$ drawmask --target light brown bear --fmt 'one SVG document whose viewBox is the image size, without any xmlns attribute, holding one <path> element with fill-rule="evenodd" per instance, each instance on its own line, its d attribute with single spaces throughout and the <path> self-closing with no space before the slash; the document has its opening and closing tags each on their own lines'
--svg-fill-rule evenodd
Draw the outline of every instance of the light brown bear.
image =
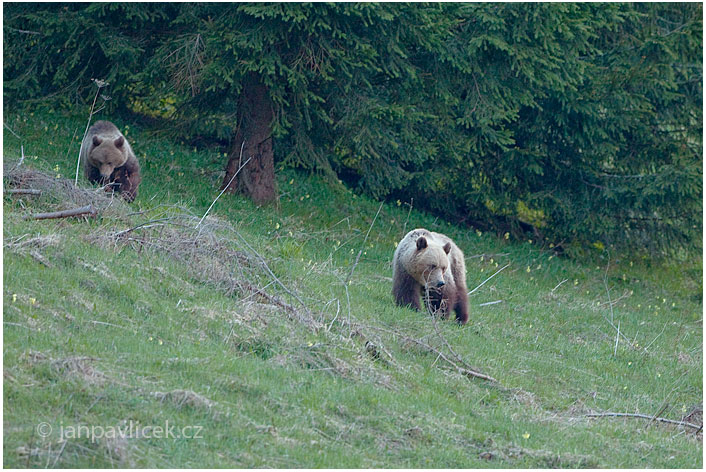
<svg viewBox="0 0 706 472">
<path fill-rule="evenodd" d="M 465 279 L 466 275 L 464 256 L 462 252 L 450 238 L 442 234 L 419 228 L 409 232 L 399 243 L 393 257 L 393 286 L 392 293 L 398 306 L 410 306 L 417 310 L 421 309 L 420 296 L 424 297 L 431 312 L 447 318 L 451 311 L 455 310 L 457 323 L 464 324 L 468 321 L 468 297 Z"/>
<path fill-rule="evenodd" d="M 120 193 L 126 201 L 131 202 L 135 199 L 141 179 L 139 163 L 130 145 L 122 134 L 114 124 L 108 121 L 98 121 L 90 127 L 81 145 L 80 157 L 84 167 L 85 175 L 90 182 L 107 186 L 106 191 L 114 190 Z"/>
</svg>

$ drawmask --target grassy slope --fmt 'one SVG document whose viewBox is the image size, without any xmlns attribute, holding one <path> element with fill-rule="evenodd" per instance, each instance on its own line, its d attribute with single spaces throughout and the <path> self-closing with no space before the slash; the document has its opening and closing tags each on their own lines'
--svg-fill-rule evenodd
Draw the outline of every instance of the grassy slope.
<svg viewBox="0 0 706 472">
<path fill-rule="evenodd" d="M 157 218 L 178 207 L 200 216 L 215 197 L 223 157 L 210 150 L 194 150 L 132 130 L 127 133 L 142 161 L 144 180 L 133 209 L 144 213 L 92 221 L 25 221 L 28 212 L 57 206 L 47 198 L 4 198 L 4 466 L 22 466 L 285 467 L 702 467 L 702 443 L 680 429 L 635 419 L 587 419 L 581 415 L 591 411 L 655 413 L 668 403 L 661 416 L 677 419 L 702 401 L 702 336 L 701 261 L 664 267 L 597 254 L 594 262 L 566 261 L 527 243 L 512 243 L 449 225 L 393 201 L 382 207 L 349 285 L 350 316 L 364 327 L 355 331 L 338 321 L 349 319 L 349 302 L 343 285 L 379 204 L 296 172 L 280 172 L 281 209 L 257 208 L 238 196 L 223 195 L 212 213 L 232 223 L 289 290 L 296 291 L 326 329 L 315 330 L 287 317 L 283 309 L 243 293 L 229 294 L 162 250 L 139 250 L 138 245 L 99 245 L 87 236 L 122 229 Z M 427 315 L 392 306 L 390 261 L 396 240 L 415 226 L 448 233 L 466 253 L 469 289 L 478 285 L 506 263 L 511 265 L 471 296 L 471 322 L 461 329 L 451 322 L 439 322 L 440 331 L 459 356 L 501 382 L 503 389 L 450 372 L 434 355 L 379 329 L 389 329 L 443 348 Z M 72 178 L 78 146 L 85 118 L 48 113 L 4 118 L 23 141 L 4 131 L 4 156 L 17 156 L 22 142 L 30 166 Z M 159 426 L 168 420 L 170 425 L 201 425 L 203 439 L 72 439 L 62 444 L 56 430 L 81 424 L 108 427 L 129 422 Z M 7 245 L 22 235 L 52 237 L 34 249 L 51 265 L 45 266 L 24 247 Z M 262 274 L 249 281 L 297 306 L 296 301 Z M 612 316 L 634 345 L 621 341 L 614 356 L 616 333 L 606 320 Z M 365 338 L 388 351 L 377 361 L 365 353 Z M 45 421 L 55 429 L 48 438 L 39 437 L 35 427 Z M 201 396 L 184 402 L 179 390 L 194 391 Z M 248 252 L 232 233 L 228 244 Z M 607 297 L 617 301 L 611 314 Z"/>
</svg>

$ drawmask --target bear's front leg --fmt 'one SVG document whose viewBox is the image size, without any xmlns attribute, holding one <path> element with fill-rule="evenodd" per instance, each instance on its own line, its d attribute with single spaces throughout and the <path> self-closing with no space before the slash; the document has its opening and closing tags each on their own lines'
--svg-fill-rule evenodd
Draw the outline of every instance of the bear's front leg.
<svg viewBox="0 0 706 472">
<path fill-rule="evenodd" d="M 396 271 L 393 282 L 393 295 L 398 306 L 411 307 L 419 311 L 421 310 L 420 299 L 420 284 L 402 269 Z"/>
<path fill-rule="evenodd" d="M 434 316 L 439 316 L 443 319 L 448 318 L 449 310 L 449 305 L 448 301 L 444 295 L 443 292 L 435 289 L 425 290 L 425 298 L 426 304 L 430 312 Z"/>
<path fill-rule="evenodd" d="M 462 287 L 463 293 L 459 295 L 458 299 L 455 305 L 456 319 L 459 324 L 466 324 L 469 318 L 469 306 L 468 297 L 465 291 L 465 287 Z"/>
</svg>

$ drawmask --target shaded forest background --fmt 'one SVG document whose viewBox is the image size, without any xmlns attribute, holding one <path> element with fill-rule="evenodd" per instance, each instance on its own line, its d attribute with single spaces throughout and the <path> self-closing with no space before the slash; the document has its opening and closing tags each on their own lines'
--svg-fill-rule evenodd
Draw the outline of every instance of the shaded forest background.
<svg viewBox="0 0 706 472">
<path fill-rule="evenodd" d="M 89 107 L 97 93 L 96 78 L 110 84 L 101 90 L 108 113 L 145 118 L 177 138 L 227 147 L 224 182 L 261 204 L 277 200 L 275 169 L 288 166 L 316 171 L 375 197 L 407 201 L 453 222 L 558 246 L 569 251 L 612 248 L 660 256 L 690 253 L 702 245 L 702 4 L 600 4 L 173 4 L 165 3 L 31 4 L 11 3 L 4 6 L 4 110 L 49 100 L 56 106 Z"/>
</svg>

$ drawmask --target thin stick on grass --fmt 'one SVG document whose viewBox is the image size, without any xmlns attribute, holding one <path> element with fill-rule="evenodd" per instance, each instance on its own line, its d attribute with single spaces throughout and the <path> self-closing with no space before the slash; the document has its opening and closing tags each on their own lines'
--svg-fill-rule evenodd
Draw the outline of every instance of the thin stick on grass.
<svg viewBox="0 0 706 472">
<path fill-rule="evenodd" d="M 653 417 L 649 422 L 647 426 L 649 428 L 650 425 L 654 422 L 656 418 L 660 417 L 660 415 L 664 413 L 664 411 L 668 408 L 669 404 L 665 401 L 664 405 L 662 407 Z"/>
<path fill-rule="evenodd" d="M 454 358 L 465 367 L 465 363 L 460 357 L 452 348 L 450 344 L 449 344 L 447 340 L 440 331 L 437 322 L 437 313 L 441 310 L 437 310 L 433 312 L 429 307 L 428 310 L 431 318 L 434 329 L 437 335 L 442 341 L 446 346 L 449 351 Z"/>
<path fill-rule="evenodd" d="M 486 306 L 498 304 L 503 302 L 503 300 L 495 300 L 497 301 L 493 301 L 480 304 L 477 306 L 483 307 L 481 306 Z"/>
<path fill-rule="evenodd" d="M 41 190 L 35 189 L 5 189 L 3 193 L 10 194 L 35 195 L 41 195 Z"/>
<path fill-rule="evenodd" d="M 568 280 L 569 279 L 564 279 L 551 290 L 552 293 Z"/>
<path fill-rule="evenodd" d="M 133 331 L 132 329 L 122 326 L 106 322 L 95 320 L 90 320 L 86 322 L 89 323 L 96 325 L 101 325 L 113 327 L 118 328 L 129 331 Z"/>
<path fill-rule="evenodd" d="M 507 263 L 506 265 L 499 269 L 492 275 L 485 280 L 479 285 L 475 288 L 468 292 L 469 296 L 475 292 L 479 289 L 486 283 L 494 277 L 499 273 L 510 265 L 510 263 Z"/>
<path fill-rule="evenodd" d="M 330 331 L 338 316 L 340 312 L 340 302 L 338 298 L 336 298 L 337 306 L 336 314 L 335 315 L 328 327 L 326 331 Z"/>
<path fill-rule="evenodd" d="M 607 275 L 609 267 L 610 262 L 608 262 L 604 276 L 604 284 L 608 298 L 611 312 L 611 320 L 605 314 L 601 312 L 601 316 L 615 329 L 617 333 L 616 337 L 621 337 L 627 342 L 629 346 L 634 347 L 634 343 L 622 333 L 620 331 L 619 324 L 617 328 L 614 323 L 614 317 L 613 306 L 611 301 L 609 289 L 607 283 Z M 617 346 L 616 344 L 615 352 L 617 352 Z"/>
<path fill-rule="evenodd" d="M 9 130 L 11 133 L 13 135 L 18 139 L 22 140 L 22 138 L 18 135 L 4 122 L 3 124 L 5 128 Z"/>
<path fill-rule="evenodd" d="M 348 284 L 343 280 L 334 272 L 332 274 L 337 278 L 342 285 L 345 291 L 346 296 L 348 316 L 347 320 L 349 328 L 349 337 L 352 333 L 352 330 L 351 325 L 352 327 L 351 318 L 352 320 L 351 310 L 350 297 L 349 295 Z M 333 319 L 328 328 L 329 332 L 332 326 L 335 320 L 338 315 L 338 311 L 335 318 Z"/>
<path fill-rule="evenodd" d="M 498 383 L 497 380 L 490 376 L 459 365 L 452 359 L 451 359 L 440 350 L 422 341 L 393 331 L 377 327 L 370 327 L 373 329 L 390 332 L 399 336 L 406 341 L 413 343 L 431 352 L 436 354 L 443 360 L 461 374 L 468 377 L 474 377 L 489 381 L 494 383 Z"/>
<path fill-rule="evenodd" d="M 350 281 L 354 271 L 364 250 L 365 246 L 371 230 L 383 206 L 384 202 L 381 202 L 376 214 L 367 232 L 363 242 L 360 249 L 358 253 L 355 261 L 345 281 L 346 287 Z"/>
<path fill-rule="evenodd" d="M 610 258 L 606 266 L 606 270 L 604 274 L 604 285 L 608 299 L 608 303 L 610 307 L 611 318 L 611 322 L 614 322 L 614 316 L 613 305 L 611 299 L 610 293 L 607 282 L 607 278 L 610 262 Z"/>
<path fill-rule="evenodd" d="M 618 417 L 637 418 L 677 425 L 691 428 L 697 430 L 701 429 L 702 426 L 687 422 L 668 419 L 645 414 L 631 413 L 603 412 L 605 413 L 592 413 L 583 415 L 586 417 L 598 418 L 613 417 Z"/>
<path fill-rule="evenodd" d="M 159 226 L 164 226 L 164 224 L 159 223 L 169 221 L 176 218 L 174 217 L 164 217 L 159 219 L 150 220 L 132 227 L 125 230 L 120 231 L 114 234 L 113 237 L 117 238 L 126 234 L 134 231 L 138 229 L 145 229 L 150 227 Z M 181 225 L 177 223 L 168 223 L 177 226 L 187 227 L 187 225 Z"/>
<path fill-rule="evenodd" d="M 364 325 L 356 322 L 354 327 L 353 322 L 347 321 L 351 329 L 355 328 L 358 329 L 362 328 L 387 333 L 399 338 L 406 342 L 414 344 L 424 349 L 437 355 L 437 362 L 439 358 L 459 373 L 467 377 L 473 377 L 478 378 L 498 384 L 500 383 L 494 378 L 488 375 L 478 372 L 471 368 L 464 362 L 460 365 L 440 350 L 421 340 L 407 335 L 399 331 L 372 325 Z"/>
<path fill-rule="evenodd" d="M 64 451 L 65 448 L 68 441 L 67 439 L 63 439 L 62 444 L 62 446 L 53 463 L 51 467 L 52 469 L 55 468 Z M 47 463 L 48 465 L 48 460 Z"/>
<path fill-rule="evenodd" d="M 244 167 L 252 158 L 252 156 L 246 160 L 246 162 L 239 166 L 237 170 L 232 177 L 226 186 L 222 190 L 214 200 L 206 211 L 201 219 L 197 224 L 195 228 L 199 228 L 199 227 L 217 201 L 230 186 L 233 181 L 238 174 Z M 242 158 L 242 154 L 245 142 L 245 140 L 242 141 L 239 160 L 239 163 Z"/>
<path fill-rule="evenodd" d="M 614 357 L 617 357 L 617 350 L 619 341 L 620 331 L 620 321 L 619 319 L 618 324 L 616 336 L 614 351 Z"/>
<path fill-rule="evenodd" d="M 437 322 L 437 317 L 442 309 L 432 310 L 429 301 L 429 289 L 425 289 L 425 294 L 427 310 L 430 315 L 435 332 L 445 345 L 448 350 L 460 366 L 456 366 L 457 369 L 462 369 L 464 375 L 471 376 L 495 382 L 498 382 L 491 377 L 481 373 L 470 367 L 453 349 L 450 344 L 440 331 Z M 439 349 L 439 354 L 441 357 L 442 353 Z"/>
<path fill-rule="evenodd" d="M 665 323 L 661 332 L 646 346 L 644 348 L 645 353 L 646 353 L 648 349 L 664 332 L 666 328 L 667 324 L 668 323 Z"/>
<path fill-rule="evenodd" d="M 23 145 L 21 145 L 21 157 L 20 159 L 14 167 L 8 172 L 4 175 L 8 175 L 14 173 L 22 164 L 25 158 L 25 156 L 24 152 Z"/>
<path fill-rule="evenodd" d="M 3 321 L 3 324 L 6 325 L 20 327 L 31 330 L 33 329 L 25 325 L 18 323 Z"/>
<path fill-rule="evenodd" d="M 263 257 L 248 243 L 247 239 L 242 236 L 238 231 L 233 228 L 232 231 L 243 243 L 260 261 L 263 266 L 267 272 L 278 285 L 287 293 L 291 296 L 298 302 L 299 302 L 306 311 L 309 316 L 311 316 L 311 312 L 308 307 L 301 299 L 297 294 L 293 292 L 285 286 L 273 272 Z"/>
<path fill-rule="evenodd" d="M 619 328 L 614 325 L 608 318 L 605 314 L 601 313 L 601 315 L 608 323 L 617 333 L 628 345 L 634 348 L 636 348 L 635 347 L 631 340 L 621 332 Z"/>
<path fill-rule="evenodd" d="M 98 88 L 95 95 L 91 108 L 89 115 L 88 120 L 84 134 L 82 139 L 82 143 L 78 154 L 76 170 L 75 177 L 74 186 L 77 186 L 78 177 L 80 165 L 81 151 L 83 145 L 83 141 L 87 134 L 88 130 L 90 126 L 91 120 L 94 114 L 95 105 L 101 89 L 102 88 L 109 84 L 102 80 L 96 79 L 92 79 Z"/>
<path fill-rule="evenodd" d="M 599 305 L 601 307 L 606 306 L 610 304 L 613 306 L 617 305 L 619 301 L 630 296 L 629 291 L 626 290 L 622 295 L 617 298 L 613 299 L 612 298 L 610 302 L 604 302 Z"/>
<path fill-rule="evenodd" d="M 97 215 L 97 211 L 95 209 L 92 204 L 86 206 L 73 209 L 53 212 L 41 213 L 33 215 L 29 218 L 38 220 L 47 219 L 53 219 L 71 217 L 87 215 L 94 217 Z"/>
</svg>

